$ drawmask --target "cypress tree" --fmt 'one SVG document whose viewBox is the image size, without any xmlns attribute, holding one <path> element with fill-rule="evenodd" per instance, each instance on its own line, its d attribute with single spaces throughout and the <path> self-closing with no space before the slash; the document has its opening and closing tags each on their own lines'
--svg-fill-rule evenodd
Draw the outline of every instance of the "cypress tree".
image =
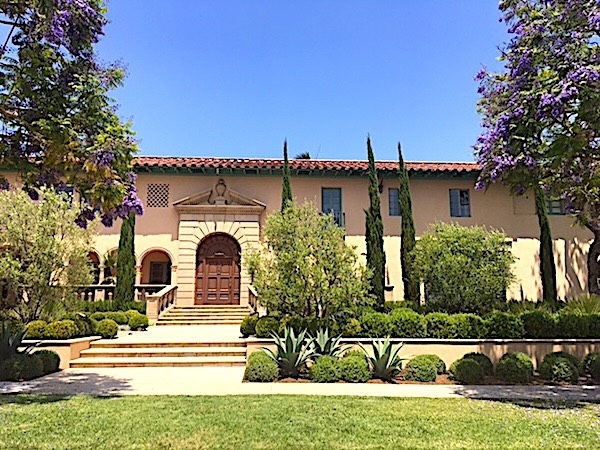
<svg viewBox="0 0 600 450">
<path fill-rule="evenodd" d="M 553 246 L 550 225 L 547 214 L 546 201 L 545 195 L 538 185 L 535 188 L 535 198 L 536 212 L 538 219 L 540 230 L 540 248 L 539 252 L 540 264 L 540 272 L 542 283 L 542 294 L 543 300 L 551 303 L 555 302 L 557 298 L 556 275 L 556 270 L 553 252 Z"/>
<path fill-rule="evenodd" d="M 371 292 L 375 297 L 378 304 L 383 307 L 385 300 L 384 292 L 385 286 L 385 259 L 383 233 L 383 224 L 381 214 L 379 190 L 379 186 L 374 157 L 371 145 L 370 136 L 367 140 L 368 160 L 369 194 L 370 204 L 369 208 L 365 210 L 366 218 L 366 251 L 367 265 L 371 270 L 373 274 L 371 282 Z"/>
<path fill-rule="evenodd" d="M 122 308 L 126 303 L 134 301 L 136 272 L 135 265 L 134 240 L 135 226 L 135 213 L 130 213 L 122 222 L 121 226 L 117 262 L 117 281 L 115 291 L 115 300 L 117 308 Z"/>
<path fill-rule="evenodd" d="M 288 205 L 288 203 L 292 203 L 293 201 L 291 186 L 289 163 L 287 145 L 287 139 L 284 142 L 284 165 L 283 170 L 282 193 L 282 203 L 281 210 L 283 211 Z"/>
<path fill-rule="evenodd" d="M 401 271 L 404 293 L 404 299 L 408 301 L 419 302 L 420 298 L 419 280 L 413 274 L 413 261 L 414 257 L 412 253 L 416 243 L 414 223 L 412 209 L 411 194 L 410 190 L 408 173 L 403 158 L 401 144 L 398 142 L 398 150 L 399 164 L 398 175 L 400 184 L 399 191 L 399 203 L 401 215 L 401 222 L 402 226 L 400 255 L 401 263 Z"/>
</svg>

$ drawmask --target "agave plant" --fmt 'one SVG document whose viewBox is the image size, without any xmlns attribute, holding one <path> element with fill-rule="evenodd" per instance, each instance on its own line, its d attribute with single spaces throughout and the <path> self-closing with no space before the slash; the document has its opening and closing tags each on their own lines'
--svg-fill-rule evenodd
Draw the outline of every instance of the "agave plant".
<svg viewBox="0 0 600 450">
<path fill-rule="evenodd" d="M 274 333 L 271 333 L 278 351 L 274 352 L 268 348 L 264 348 L 265 352 L 278 364 L 282 377 L 290 377 L 297 378 L 299 375 L 299 370 L 304 366 L 306 362 L 314 353 L 314 345 L 311 339 L 307 339 L 306 330 L 301 331 L 296 337 L 294 330 L 290 327 L 285 327 L 283 338 Z"/>
<path fill-rule="evenodd" d="M 359 345 L 365 354 L 367 358 L 373 374 L 373 377 L 388 381 L 392 380 L 395 374 L 401 370 L 401 365 L 405 358 L 400 358 L 399 353 L 404 344 L 402 343 L 396 346 L 391 343 L 389 336 L 383 341 L 373 341 L 373 354 L 369 351 L 361 344 L 359 342 Z"/>
<path fill-rule="evenodd" d="M 7 359 L 12 356 L 19 353 L 26 354 L 30 354 L 38 344 L 31 345 L 22 351 L 17 350 L 22 346 L 22 342 L 25 335 L 26 331 L 17 332 L 16 334 L 12 334 L 7 323 L 2 323 L 2 327 L 0 330 L 0 361 Z"/>
<path fill-rule="evenodd" d="M 340 335 L 336 337 L 332 336 L 330 338 L 328 329 L 319 329 L 316 334 L 312 339 L 314 346 L 314 354 L 320 356 L 325 356 L 340 357 L 347 347 L 341 345 L 342 336 Z"/>
</svg>

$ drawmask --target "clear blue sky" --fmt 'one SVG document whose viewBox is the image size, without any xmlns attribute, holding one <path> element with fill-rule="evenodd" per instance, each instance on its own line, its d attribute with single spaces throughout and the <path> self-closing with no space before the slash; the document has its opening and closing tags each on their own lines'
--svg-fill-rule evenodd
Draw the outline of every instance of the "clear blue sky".
<svg viewBox="0 0 600 450">
<path fill-rule="evenodd" d="M 110 24 L 97 50 L 104 61 L 121 60 L 129 67 L 125 86 L 115 92 L 122 117 L 133 120 L 142 155 L 250 157 L 281 157 L 283 139 L 288 138 L 290 156 L 306 151 L 321 159 L 366 159 L 366 136 L 370 132 L 377 160 L 396 159 L 396 143 L 401 140 L 407 160 L 440 161 L 472 161 L 472 147 L 479 132 L 479 118 L 476 112 L 477 87 L 473 77 L 482 65 L 498 70 L 498 46 L 509 39 L 504 24 L 498 22 L 497 1 L 468 0 L 370 1 L 341 0 L 289 2 L 270 0 L 112 0 L 108 2 Z"/>
</svg>

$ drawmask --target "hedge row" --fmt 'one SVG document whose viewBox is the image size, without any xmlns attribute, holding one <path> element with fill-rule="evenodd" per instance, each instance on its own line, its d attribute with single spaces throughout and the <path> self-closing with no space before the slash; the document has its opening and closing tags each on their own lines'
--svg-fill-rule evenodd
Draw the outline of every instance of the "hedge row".
<svg viewBox="0 0 600 450">
<path fill-rule="evenodd" d="M 57 371 L 60 364 L 60 357 L 56 352 L 49 350 L 41 350 L 29 355 L 23 354 L 16 354 L 11 356 L 4 360 L 0 361 L 0 381 L 19 381 L 30 380 Z"/>
<path fill-rule="evenodd" d="M 586 315 L 562 313 L 553 314 L 545 311 L 529 311 L 517 314 L 495 311 L 485 318 L 472 314 L 462 314 L 430 313 L 425 316 L 407 308 L 397 308 L 388 313 L 368 312 L 359 318 L 352 318 L 341 321 L 293 316 L 280 319 L 269 316 L 259 318 L 255 315 L 246 317 L 241 326 L 241 333 L 245 336 L 255 335 L 262 338 L 270 337 L 272 333 L 281 333 L 287 325 L 298 331 L 305 328 L 314 333 L 318 328 L 328 328 L 333 335 L 341 334 L 345 337 L 358 337 L 381 338 L 388 336 L 396 338 L 478 339 L 563 338 L 600 338 L 600 314 L 590 314 Z"/>
</svg>

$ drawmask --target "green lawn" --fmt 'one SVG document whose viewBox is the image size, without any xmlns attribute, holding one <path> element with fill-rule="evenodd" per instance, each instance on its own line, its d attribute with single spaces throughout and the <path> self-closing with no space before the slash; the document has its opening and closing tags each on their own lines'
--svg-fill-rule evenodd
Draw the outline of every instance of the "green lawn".
<svg viewBox="0 0 600 450">
<path fill-rule="evenodd" d="M 414 449 L 475 449 L 600 448 L 600 405 L 557 405 L 539 404 L 524 406 L 496 402 L 459 399 L 400 399 L 378 398 L 273 396 L 203 397 L 103 397 L 0 396 L 0 449 L 307 449 Z"/>
</svg>

